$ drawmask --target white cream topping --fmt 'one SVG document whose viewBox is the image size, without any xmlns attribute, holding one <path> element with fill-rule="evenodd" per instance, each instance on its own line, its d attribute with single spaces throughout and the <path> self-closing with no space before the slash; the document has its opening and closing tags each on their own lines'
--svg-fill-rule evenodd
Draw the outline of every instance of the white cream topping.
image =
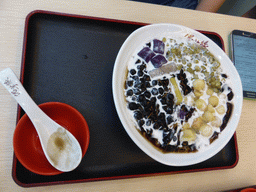
<svg viewBox="0 0 256 192">
<path fill-rule="evenodd" d="M 176 138 L 181 130 L 179 141 L 188 141 L 188 144 L 195 144 L 196 148 L 199 150 L 210 144 L 209 140 L 214 132 L 220 133 L 220 128 L 212 125 L 211 122 L 204 122 L 212 127 L 212 133 L 210 136 L 206 137 L 200 134 L 200 131 L 196 130 L 191 127 L 195 119 L 199 117 L 202 117 L 205 112 L 198 109 L 194 101 L 200 98 L 205 101 L 208 106 L 209 104 L 208 99 L 212 96 L 216 96 L 219 101 L 218 105 L 214 109 L 215 111 L 213 115 L 222 120 L 225 114 L 227 109 L 226 105 L 227 101 L 227 95 L 229 92 L 228 88 L 231 84 L 230 79 L 221 77 L 221 73 L 225 73 L 221 67 L 214 67 L 220 64 L 210 52 L 205 48 L 200 46 L 193 42 L 189 42 L 183 39 L 178 40 L 174 40 L 170 38 L 165 38 L 165 48 L 164 55 L 168 61 L 165 65 L 173 63 L 177 66 L 177 70 L 173 72 L 151 77 L 151 81 L 165 78 L 169 80 L 175 75 L 176 82 L 180 85 L 180 81 L 177 78 L 177 74 L 179 74 L 182 67 L 188 81 L 187 85 L 192 88 L 193 86 L 193 82 L 197 79 L 202 79 L 206 82 L 209 82 L 209 78 L 214 77 L 218 78 L 222 84 L 223 92 L 216 91 L 209 95 L 207 93 L 208 85 L 206 85 L 204 89 L 200 91 L 201 97 L 197 98 L 193 90 L 188 95 L 184 96 L 183 91 L 179 85 L 179 89 L 183 96 L 183 100 L 181 104 L 175 107 L 175 111 L 171 115 L 175 121 L 167 126 L 171 129 L 175 123 L 178 126 L 175 134 Z M 182 121 L 179 117 L 179 112 L 182 105 L 186 105 L 187 109 L 196 108 L 191 118 L 187 122 L 192 130 L 196 132 L 196 139 L 191 141 L 183 138 L 183 126 Z M 163 132 L 164 131 L 152 128 L 152 124 L 149 126 L 143 125 L 144 130 L 153 130 L 152 137 L 157 139 L 160 144 L 163 144 Z M 128 65 L 128 71 L 134 69 L 138 72 L 136 61 L 139 60 L 144 61 L 136 54 L 143 48 L 140 47 L 130 61 Z M 147 74 L 156 69 L 152 64 L 150 60 L 147 64 L 145 61 Z M 163 106 L 159 99 L 157 99 L 157 104 L 159 104 L 159 110 L 167 116 L 169 115 L 163 110 L 162 106 Z M 222 105 L 225 107 L 225 113 L 220 114 L 215 110 Z M 173 95 L 175 95 L 173 86 L 171 82 L 169 82 L 168 88 Z M 171 145 L 178 145 L 178 138 L 176 141 L 172 140 L 168 143 Z M 157 85 L 146 89 L 151 92 L 153 88 L 161 88 Z M 131 99 L 135 97 L 126 97 L 127 102 L 135 102 Z M 128 75 L 127 80 L 132 80 Z M 210 86 L 210 88 L 214 90 L 214 87 Z M 133 116 L 133 111 L 129 114 Z M 153 45 L 151 41 L 151 49 Z M 177 101 L 175 97 L 173 101 Z M 136 123 L 135 118 L 134 121 Z"/>
</svg>

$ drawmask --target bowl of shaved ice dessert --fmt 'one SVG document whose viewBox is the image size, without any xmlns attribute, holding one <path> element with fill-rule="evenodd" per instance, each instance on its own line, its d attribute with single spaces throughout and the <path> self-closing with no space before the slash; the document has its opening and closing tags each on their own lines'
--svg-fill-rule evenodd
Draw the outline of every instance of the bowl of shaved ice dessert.
<svg viewBox="0 0 256 192">
<path fill-rule="evenodd" d="M 140 149 L 152 158 L 161 163 L 172 166 L 184 166 L 196 164 L 206 160 L 218 153 L 227 144 L 234 134 L 240 118 L 243 98 L 241 81 L 238 72 L 229 58 L 223 50 L 210 39 L 199 32 L 183 26 L 171 24 L 152 24 L 140 28 L 133 32 L 126 40 L 122 46 L 117 56 L 113 72 L 113 93 L 114 101 L 118 115 L 127 133 Z"/>
</svg>

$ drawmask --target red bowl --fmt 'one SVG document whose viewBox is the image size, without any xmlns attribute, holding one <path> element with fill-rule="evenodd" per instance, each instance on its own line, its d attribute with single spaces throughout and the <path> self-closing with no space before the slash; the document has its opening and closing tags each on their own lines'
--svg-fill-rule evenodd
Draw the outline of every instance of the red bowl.
<svg viewBox="0 0 256 192">
<path fill-rule="evenodd" d="M 26 114 L 25 113 L 19 121 L 15 130 L 13 140 L 14 152 L 17 158 L 23 166 L 32 172 L 42 175 L 56 175 L 62 173 L 62 172 L 56 169 L 49 163 L 44 154 L 41 145 L 38 135 L 32 123 Z M 51 118 L 66 129 L 71 132 L 78 141 L 81 147 L 82 151 L 83 158 L 89 146 L 89 140 L 90 138 L 88 125 L 86 121 L 82 115 L 74 108 L 66 104 L 57 102 L 50 102 L 39 105 L 40 108 Z"/>
</svg>

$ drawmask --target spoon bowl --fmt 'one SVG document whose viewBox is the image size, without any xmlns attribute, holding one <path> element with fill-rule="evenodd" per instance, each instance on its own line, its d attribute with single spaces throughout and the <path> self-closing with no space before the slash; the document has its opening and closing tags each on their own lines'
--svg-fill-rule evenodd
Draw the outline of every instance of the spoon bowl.
<svg viewBox="0 0 256 192">
<path fill-rule="evenodd" d="M 25 168 L 34 173 L 42 175 L 55 175 L 59 174 L 63 172 L 56 169 L 49 163 L 45 156 L 40 142 L 39 137 L 33 125 L 28 116 L 25 113 L 20 119 L 17 124 L 14 134 L 13 141 L 14 151 L 15 155 L 19 161 Z M 82 115 L 74 108 L 69 105 L 63 103 L 57 102 L 47 102 L 39 105 L 40 109 L 45 113 L 52 119 L 65 128 L 77 139 L 81 147 L 82 151 L 82 156 L 84 156 L 88 148 L 90 138 L 88 125 L 86 121 Z"/>
</svg>

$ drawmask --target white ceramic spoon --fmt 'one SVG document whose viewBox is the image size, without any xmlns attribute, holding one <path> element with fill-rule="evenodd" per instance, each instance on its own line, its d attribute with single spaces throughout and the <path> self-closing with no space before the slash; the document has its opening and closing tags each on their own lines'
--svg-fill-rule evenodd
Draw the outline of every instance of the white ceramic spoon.
<svg viewBox="0 0 256 192">
<path fill-rule="evenodd" d="M 9 67 L 0 72 L 0 81 L 3 85 L 24 110 L 30 119 L 34 126 L 39 136 L 40 140 L 45 156 L 52 166 L 61 171 L 66 172 L 71 171 L 77 167 L 80 163 L 82 158 L 82 151 L 80 145 L 76 139 L 71 133 L 47 116 L 36 104 L 28 94 L 14 73 Z"/>
</svg>

